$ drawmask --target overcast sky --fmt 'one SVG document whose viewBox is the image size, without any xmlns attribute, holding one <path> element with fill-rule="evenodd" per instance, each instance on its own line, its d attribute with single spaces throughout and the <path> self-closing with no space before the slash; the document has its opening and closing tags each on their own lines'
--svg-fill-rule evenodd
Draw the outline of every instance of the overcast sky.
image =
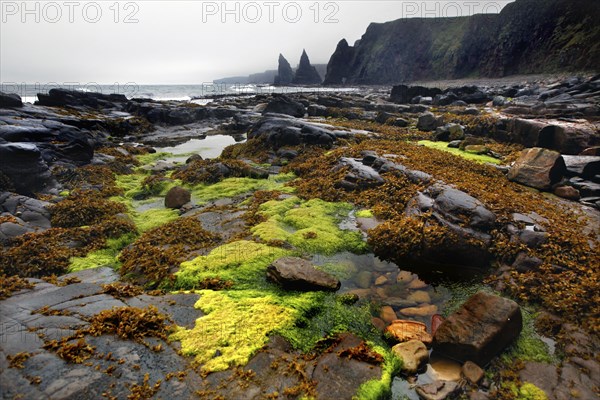
<svg viewBox="0 0 600 400">
<path fill-rule="evenodd" d="M 0 32 L 0 82 L 55 83 L 79 82 L 156 84 L 201 83 L 228 76 L 244 75 L 276 68 L 278 54 L 282 53 L 293 66 L 297 65 L 302 49 L 306 49 L 312 63 L 327 63 L 339 40 L 345 37 L 351 45 L 364 33 L 369 23 L 390 21 L 398 18 L 466 15 L 485 12 L 494 13 L 513 0 L 481 1 L 355 1 L 350 0 L 334 1 L 166 1 L 158 0 L 130 1 L 14 1 L 0 0 L 1 17 Z"/>
</svg>

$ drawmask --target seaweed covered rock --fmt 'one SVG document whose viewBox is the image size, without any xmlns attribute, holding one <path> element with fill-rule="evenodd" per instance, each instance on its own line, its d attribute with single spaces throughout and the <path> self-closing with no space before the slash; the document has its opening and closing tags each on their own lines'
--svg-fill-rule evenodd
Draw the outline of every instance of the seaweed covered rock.
<svg viewBox="0 0 600 400">
<path fill-rule="evenodd" d="M 171 176 L 175 179 L 181 179 L 183 182 L 192 184 L 205 183 L 216 183 L 226 178 L 235 177 L 248 177 L 258 179 L 267 179 L 269 176 L 269 172 L 263 169 L 251 165 L 242 161 L 232 159 L 222 160 L 197 160 L 185 165 Z"/>
<path fill-rule="evenodd" d="M 508 174 L 508 179 L 515 182 L 541 190 L 546 190 L 550 189 L 552 185 L 556 183 L 565 175 L 566 169 L 565 163 L 562 157 L 558 152 L 542 148 L 531 148 L 523 150 L 519 158 L 511 168 Z"/>
<path fill-rule="evenodd" d="M 267 269 L 267 276 L 270 280 L 279 284 L 283 287 L 288 289 L 305 291 L 316 290 L 326 290 L 335 291 L 339 289 L 340 285 L 340 281 L 327 273 L 317 269 L 309 262 L 303 259 L 295 257 L 283 257 L 273 262 Z"/>
<path fill-rule="evenodd" d="M 454 313 L 447 318 L 436 331 L 433 341 L 434 350 L 461 362 L 472 361 L 479 365 L 485 365 L 489 362 L 519 336 L 522 328 L 522 316 L 520 308 L 514 301 L 492 294 L 484 292 L 479 292 L 472 296 Z"/>
<path fill-rule="evenodd" d="M 321 145 L 327 147 L 331 146 L 339 137 L 344 137 L 348 136 L 348 131 L 339 131 L 327 128 L 321 124 L 314 124 L 304 121 L 291 118 L 286 118 L 282 116 L 266 116 L 256 123 L 252 128 L 248 134 L 248 139 L 260 138 L 270 146 L 276 148 L 287 146 L 294 146 L 303 144 L 314 145 Z"/>
</svg>

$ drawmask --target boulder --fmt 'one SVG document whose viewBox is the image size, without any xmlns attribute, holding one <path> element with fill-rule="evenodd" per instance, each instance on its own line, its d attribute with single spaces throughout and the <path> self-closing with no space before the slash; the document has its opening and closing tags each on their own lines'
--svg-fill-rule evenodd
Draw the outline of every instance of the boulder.
<svg viewBox="0 0 600 400">
<path fill-rule="evenodd" d="M 472 296 L 454 313 L 447 318 L 435 332 L 433 340 L 433 349 L 446 356 L 461 362 L 472 361 L 479 365 L 486 365 L 518 337 L 522 328 L 522 316 L 520 308 L 514 301 L 492 294 L 483 292 L 479 292 Z"/>
<path fill-rule="evenodd" d="M 392 88 L 390 96 L 390 101 L 396 103 L 405 104 L 410 102 L 416 97 L 429 97 L 434 98 L 437 96 L 442 94 L 442 90 L 435 88 L 429 88 L 421 86 L 417 86 L 397 85 Z"/>
<path fill-rule="evenodd" d="M 413 375 L 423 369 L 429 360 L 429 352 L 424 344 L 417 340 L 411 340 L 406 342 L 398 344 L 392 347 L 392 352 L 402 359 L 403 363 L 402 368 L 402 372 L 408 375 Z"/>
<path fill-rule="evenodd" d="M 562 155 L 566 168 L 566 174 L 570 176 L 579 176 L 585 179 L 591 179 L 600 174 L 600 156 L 576 156 Z"/>
<path fill-rule="evenodd" d="M 461 140 L 465 138 L 465 133 L 463 127 L 458 124 L 450 123 L 443 126 L 436 128 L 434 138 L 437 141 L 450 141 Z"/>
<path fill-rule="evenodd" d="M 420 322 L 408 320 L 394 320 L 386 329 L 385 331 L 388 336 L 399 342 L 406 342 L 412 340 L 417 340 L 423 343 L 427 346 L 431 346 L 432 340 L 431 335 L 427 332 L 427 328 L 425 324 Z"/>
<path fill-rule="evenodd" d="M 575 201 L 579 200 L 581 196 L 578 190 L 571 186 L 559 186 L 554 189 L 554 193 L 556 196 Z"/>
<path fill-rule="evenodd" d="M 440 119 L 436 118 L 434 114 L 430 112 L 425 112 L 427 113 L 421 114 L 418 118 L 417 125 L 417 129 L 424 131 L 433 131 L 441 125 Z"/>
<path fill-rule="evenodd" d="M 345 176 L 342 181 L 337 183 L 338 186 L 346 190 L 364 189 L 379 186 L 383 184 L 384 180 L 376 170 L 372 167 L 364 164 L 360 161 L 356 159 L 343 157 L 341 158 L 339 164 L 333 169 L 340 169 L 345 167 L 349 167 L 349 171 Z"/>
<path fill-rule="evenodd" d="M 188 190 L 179 186 L 177 186 L 170 189 L 167 193 L 165 197 L 165 201 L 164 203 L 166 208 L 176 209 L 180 208 L 191 201 L 191 192 Z"/>
<path fill-rule="evenodd" d="M 566 170 L 565 163 L 561 155 L 557 152 L 542 148 L 530 148 L 522 151 L 518 159 L 509 170 L 508 179 L 515 182 L 541 190 L 548 190 L 565 175 Z"/>
<path fill-rule="evenodd" d="M 288 115 L 299 118 L 304 116 L 306 110 L 305 109 L 304 105 L 296 101 L 295 101 L 284 95 L 277 95 L 268 103 L 265 109 L 262 113 L 263 115 L 269 113 L 283 114 Z"/>
<path fill-rule="evenodd" d="M 56 182 L 50 172 L 47 164 L 42 158 L 42 154 L 36 145 L 28 143 L 9 143 L 5 144 L 0 144 L 0 172 L 9 178 L 14 188 L 18 193 L 27 195 L 48 190 L 55 186 Z"/>
<path fill-rule="evenodd" d="M 36 105 L 51 106 L 55 107 L 74 106 L 74 107 L 83 106 L 94 108 L 120 108 L 127 100 L 126 96 L 119 94 L 105 94 L 94 92 L 87 92 L 56 88 L 50 90 L 48 94 L 38 93 L 38 101 L 35 102 Z"/>
<path fill-rule="evenodd" d="M 336 278 L 322 271 L 317 269 L 309 262 L 303 259 L 295 257 L 283 257 L 273 262 L 267 269 L 267 278 L 287 289 L 294 290 L 310 291 L 315 290 L 323 290 L 334 291 L 338 290 L 341 284 Z"/>
<path fill-rule="evenodd" d="M 16 94 L 12 94 L 1 92 L 0 93 L 0 108 L 11 108 L 22 107 L 23 105 L 22 101 L 20 96 Z"/>
</svg>

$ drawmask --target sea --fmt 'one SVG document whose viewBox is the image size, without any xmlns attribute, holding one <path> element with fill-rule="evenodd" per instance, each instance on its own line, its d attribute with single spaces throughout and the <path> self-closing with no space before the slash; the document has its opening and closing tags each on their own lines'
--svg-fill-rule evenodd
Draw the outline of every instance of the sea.
<svg viewBox="0 0 600 400">
<path fill-rule="evenodd" d="M 317 93 L 340 92 L 352 92 L 360 89 L 351 87 L 342 88 L 306 87 L 292 86 L 277 86 L 258 84 L 219 84 L 213 83 L 168 85 L 164 84 L 140 85 L 134 83 L 120 84 L 99 84 L 95 83 L 81 84 L 62 84 L 18 83 L 2 83 L 0 91 L 19 94 L 24 102 L 33 104 L 37 99 L 37 93 L 47 94 L 52 88 L 61 88 L 86 92 L 97 92 L 105 94 L 124 94 L 128 99 L 139 98 L 144 98 L 156 100 L 171 100 L 186 101 L 204 105 L 216 98 L 232 96 L 251 96 L 259 94 L 286 93 Z"/>
</svg>

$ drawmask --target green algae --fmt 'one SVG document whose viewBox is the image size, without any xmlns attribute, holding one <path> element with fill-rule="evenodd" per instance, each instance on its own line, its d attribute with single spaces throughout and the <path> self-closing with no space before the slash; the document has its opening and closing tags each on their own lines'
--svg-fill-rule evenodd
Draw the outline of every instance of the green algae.
<svg viewBox="0 0 600 400">
<path fill-rule="evenodd" d="M 342 260 L 335 262 L 328 262 L 322 265 L 315 267 L 333 276 L 342 281 L 349 280 L 358 273 L 358 269 L 352 261 L 348 260 Z"/>
<path fill-rule="evenodd" d="M 266 242 L 281 240 L 286 241 L 298 249 L 304 252 L 329 255 L 344 251 L 359 253 L 364 252 L 367 246 L 359 232 L 348 231 L 340 229 L 338 224 L 353 209 L 349 203 L 332 203 L 323 201 L 319 199 L 312 199 L 306 202 L 294 197 L 280 201 L 276 200 L 267 202 L 260 206 L 259 211 L 269 219 L 252 228 L 250 232 Z"/>
<path fill-rule="evenodd" d="M 541 389 L 528 381 L 519 387 L 514 383 L 510 384 L 509 388 L 514 396 L 514 400 L 548 400 L 546 393 Z"/>
<path fill-rule="evenodd" d="M 143 233 L 151 229 L 158 227 L 179 217 L 179 211 L 172 209 L 151 209 L 143 212 L 131 211 L 130 214 L 139 232 Z"/>
<path fill-rule="evenodd" d="M 448 148 L 448 142 L 422 140 L 417 143 L 426 147 L 431 148 L 442 151 L 448 152 L 457 156 L 459 156 L 468 160 L 484 163 L 500 164 L 501 161 L 493 157 L 485 155 L 481 155 L 475 154 L 461 150 L 457 148 Z"/>
<path fill-rule="evenodd" d="M 536 314 L 525 307 L 521 307 L 523 319 L 523 328 L 517 340 L 506 350 L 502 356 L 502 361 L 509 365 L 514 364 L 515 360 L 540 362 L 545 363 L 553 363 L 557 361 L 556 357 L 551 354 L 547 345 L 542 341 L 535 328 L 535 322 Z"/>
<path fill-rule="evenodd" d="M 180 269 L 176 274 L 175 288 L 194 289 L 203 279 L 218 277 L 225 280 L 232 280 L 237 288 L 250 288 L 265 287 L 266 267 L 275 260 L 292 253 L 286 250 L 250 241 L 236 241 L 216 248 L 207 255 L 198 257 L 190 261 L 182 263 Z"/>
<path fill-rule="evenodd" d="M 263 179 L 243 178 L 227 178 L 217 183 L 208 185 L 204 184 L 197 185 L 192 188 L 192 193 L 193 197 L 197 203 L 201 203 L 222 198 L 230 198 L 256 191 L 263 190 L 267 191 L 278 190 L 287 193 L 294 193 L 294 188 L 283 186 L 283 183 L 288 181 L 275 178 Z"/>
<path fill-rule="evenodd" d="M 374 216 L 372 210 L 368 209 L 363 209 L 365 210 L 360 210 L 355 213 L 355 216 L 358 218 L 373 218 Z"/>
<path fill-rule="evenodd" d="M 280 328 L 293 322 L 293 311 L 277 304 L 273 296 L 265 295 L 256 296 L 256 291 L 241 295 L 237 298 L 231 298 L 227 293 L 208 290 L 199 291 L 201 297 L 195 306 L 204 312 L 205 316 L 197 320 L 195 327 L 191 329 L 179 328 L 169 339 L 174 340 L 181 340 L 181 353 L 190 356 L 194 356 L 197 363 L 202 364 L 202 371 L 209 372 L 225 370 L 233 366 L 245 365 L 253 354 L 268 342 L 268 334 Z"/>
<path fill-rule="evenodd" d="M 374 351 L 382 355 L 384 359 L 382 366 L 382 374 L 380 379 L 369 380 L 361 385 L 353 399 L 358 400 L 382 400 L 390 398 L 391 394 L 391 387 L 393 379 L 400 371 L 402 367 L 402 360 L 395 355 L 392 351 L 385 347 L 369 343 L 373 350 Z"/>
<path fill-rule="evenodd" d="M 159 152 L 155 153 L 150 153 L 139 155 L 136 156 L 137 160 L 142 164 L 140 165 L 146 165 L 151 164 L 161 159 L 164 159 L 175 156 L 171 153 L 165 152 Z"/>
<path fill-rule="evenodd" d="M 110 267 L 114 269 L 119 267 L 120 263 L 117 259 L 119 252 L 125 247 L 134 241 L 136 236 L 133 234 L 126 234 L 121 237 L 107 240 L 105 248 L 88 253 L 85 257 L 72 257 L 70 260 L 70 265 L 67 272 L 74 272 L 92 268 L 105 267 Z"/>
</svg>

